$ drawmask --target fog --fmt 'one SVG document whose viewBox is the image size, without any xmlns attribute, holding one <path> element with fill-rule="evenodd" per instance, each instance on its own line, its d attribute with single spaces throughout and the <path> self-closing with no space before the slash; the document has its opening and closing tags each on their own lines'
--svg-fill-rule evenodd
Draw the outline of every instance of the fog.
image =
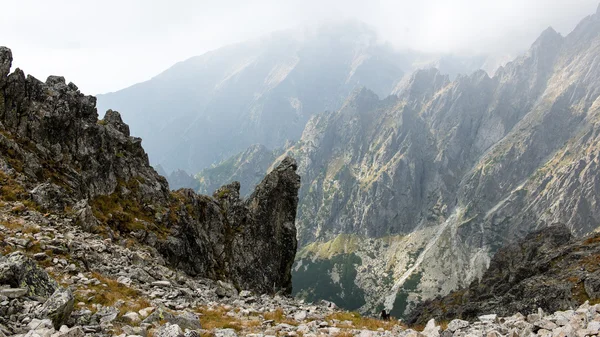
<svg viewBox="0 0 600 337">
<path fill-rule="evenodd" d="M 515 54 L 526 49 L 545 28 L 551 26 L 566 35 L 582 18 L 595 12 L 599 0 L 504 0 L 500 1 L 462 0 L 379 1 L 337 0 L 328 1 L 318 0 L 263 0 L 250 2 L 241 0 L 215 1 L 175 0 L 167 1 L 130 0 L 76 1 L 19 0 L 4 2 L 0 14 L 0 45 L 11 47 L 16 60 L 14 65 L 41 79 L 51 74 L 60 74 L 76 84 L 86 93 L 93 94 L 114 91 L 150 78 L 177 62 L 225 45 L 258 37 L 277 30 L 312 26 L 337 20 L 358 19 L 372 26 L 379 34 L 382 41 L 388 41 L 396 47 L 436 53 L 475 54 Z"/>
</svg>

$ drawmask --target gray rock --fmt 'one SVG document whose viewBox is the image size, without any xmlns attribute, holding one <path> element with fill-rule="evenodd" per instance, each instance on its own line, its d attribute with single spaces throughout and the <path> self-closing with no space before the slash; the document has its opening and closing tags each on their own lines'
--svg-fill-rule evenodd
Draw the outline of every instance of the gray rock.
<svg viewBox="0 0 600 337">
<path fill-rule="evenodd" d="M 171 285 L 171 283 L 170 282 L 165 280 L 166 281 L 155 281 L 151 283 L 153 285 L 151 286 L 164 287 L 170 287 Z"/>
<path fill-rule="evenodd" d="M 62 329 L 56 335 L 56 337 L 84 337 L 85 335 L 84 331 L 83 331 L 82 327 L 78 326 L 70 328 Z"/>
<path fill-rule="evenodd" d="M 452 332 L 454 332 L 460 329 L 465 328 L 469 326 L 469 322 L 464 320 L 457 319 L 453 319 L 448 325 L 447 329 L 451 331 Z"/>
<path fill-rule="evenodd" d="M 141 319 L 139 314 L 134 312 L 126 312 L 122 317 L 127 323 L 135 325 L 141 322 Z"/>
<path fill-rule="evenodd" d="M 85 231 L 92 233 L 94 233 L 98 231 L 100 223 L 94 215 L 91 207 L 88 203 L 87 199 L 83 199 L 75 204 L 73 207 L 73 211 L 75 212 L 76 224 L 80 227 Z"/>
<path fill-rule="evenodd" d="M 238 336 L 235 330 L 233 329 L 215 329 L 214 332 L 215 337 L 236 337 Z"/>
<path fill-rule="evenodd" d="M 74 297 L 72 291 L 68 288 L 59 288 L 52 294 L 44 304 L 40 313 L 40 317 L 49 318 L 53 323 L 54 328 L 58 329 L 68 321 L 73 310 L 74 302 Z"/>
<path fill-rule="evenodd" d="M 429 337 L 436 337 L 440 336 L 440 330 L 441 330 L 439 326 L 436 326 L 435 319 L 430 319 L 432 320 L 429 320 L 425 327 L 423 331 L 423 334 Z"/>
<path fill-rule="evenodd" d="M 307 317 L 307 312 L 304 310 L 303 310 L 296 312 L 294 315 L 294 319 L 297 321 L 304 321 Z"/>
<path fill-rule="evenodd" d="M 28 289 L 24 288 L 10 288 L 6 289 L 0 289 L 0 296 L 5 296 L 10 299 L 19 298 L 27 294 L 28 293 Z"/>
<path fill-rule="evenodd" d="M 37 186 L 30 192 L 33 200 L 41 207 L 46 210 L 59 212 L 64 211 L 65 206 L 72 204 L 73 202 L 69 197 L 63 187 L 50 183 L 42 183 Z"/>
<path fill-rule="evenodd" d="M 15 252 L 5 256 L 0 256 L 0 284 L 6 284 L 16 288 L 23 288 L 27 289 L 27 295 L 32 295 L 44 297 L 48 297 L 54 293 L 57 288 L 57 283 L 52 279 L 48 275 L 45 271 L 38 267 L 35 262 L 20 252 Z"/>
<path fill-rule="evenodd" d="M 93 315 L 96 317 L 100 323 L 110 323 L 114 321 L 117 317 L 119 313 L 119 310 L 114 307 L 107 306 L 103 307 Z"/>
<path fill-rule="evenodd" d="M 159 326 L 161 327 L 157 328 L 153 336 L 156 337 L 179 337 L 183 336 L 183 332 L 179 326 L 175 324 L 166 324 L 168 325 Z"/>
</svg>

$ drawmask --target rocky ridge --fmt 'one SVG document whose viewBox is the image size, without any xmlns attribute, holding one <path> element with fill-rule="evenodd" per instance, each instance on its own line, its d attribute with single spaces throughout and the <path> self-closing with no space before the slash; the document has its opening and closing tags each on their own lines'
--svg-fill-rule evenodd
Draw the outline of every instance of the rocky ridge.
<svg viewBox="0 0 600 337">
<path fill-rule="evenodd" d="M 0 47 L 0 171 L 2 201 L 21 201 L 24 206 L 53 214 L 71 214 L 82 228 L 93 233 L 99 233 L 120 243 L 130 239 L 156 248 L 169 264 L 191 275 L 231 281 L 239 289 L 252 290 L 262 293 L 289 293 L 291 289 L 290 269 L 296 250 L 296 231 L 294 223 L 300 177 L 295 173 L 297 166 L 292 158 L 283 159 L 279 167 L 266 176 L 248 199 L 239 198 L 239 184 L 231 184 L 218 190 L 213 197 L 198 195 L 191 190 L 170 191 L 167 182 L 149 165 L 148 158 L 141 145 L 141 139 L 130 136 L 128 127 L 122 120 L 118 112 L 110 110 L 99 121 L 94 97 L 82 95 L 73 83 L 67 84 L 63 77 L 51 76 L 44 83 L 18 69 L 9 74 L 13 57 L 9 49 Z"/>
</svg>

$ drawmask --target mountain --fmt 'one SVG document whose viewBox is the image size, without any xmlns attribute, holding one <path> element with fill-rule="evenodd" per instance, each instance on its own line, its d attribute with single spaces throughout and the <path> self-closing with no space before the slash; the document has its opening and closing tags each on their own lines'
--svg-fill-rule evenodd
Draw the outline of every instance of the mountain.
<svg viewBox="0 0 600 337">
<path fill-rule="evenodd" d="M 582 236 L 596 229 L 600 223 L 598 171 L 600 106 L 600 65 L 597 59 L 600 48 L 600 12 L 586 18 L 569 34 L 563 37 L 551 28 L 543 32 L 526 53 L 496 71 L 491 78 L 483 70 L 453 79 L 434 69 L 417 71 L 394 88 L 396 95 L 380 99 L 376 93 L 367 89 L 355 90 L 339 110 L 317 114 L 309 120 L 299 141 L 280 152 L 297 157 L 302 180 L 297 222 L 300 249 L 293 272 L 295 294 L 311 300 L 322 298 L 334 300 L 350 309 L 373 312 L 387 307 L 396 316 L 403 316 L 417 302 L 466 286 L 483 275 L 494 252 L 506 244 L 553 223 L 564 223 L 575 236 Z M 235 180 L 253 187 L 258 180 L 234 174 L 222 181 Z M 273 166 L 257 162 L 254 170 L 265 169 Z M 217 166 L 211 170 L 225 172 Z"/>
<path fill-rule="evenodd" d="M 284 158 L 278 168 L 267 175 L 248 198 L 242 200 L 239 195 L 239 184 L 224 185 L 212 196 L 199 195 L 188 189 L 171 192 L 166 180 L 150 166 L 140 138 L 131 137 L 129 129 L 117 111 L 108 110 L 103 119 L 98 120 L 95 97 L 83 95 L 73 83 L 66 83 L 63 77 L 51 76 L 43 83 L 19 69 L 11 73 L 12 53 L 8 48 L 0 47 L 0 175 L 2 208 L 10 202 L 10 213 L 22 216 L 12 220 L 17 224 L 31 217 L 30 212 L 46 212 L 46 216 L 60 217 L 88 232 L 104 235 L 106 239 L 124 245 L 139 245 L 148 247 L 163 264 L 192 276 L 198 276 L 230 282 L 238 288 L 263 293 L 291 293 L 291 269 L 297 246 L 295 222 L 300 177 L 296 174 L 297 164 L 292 158 Z M 58 247 L 54 252 L 69 253 Z M 7 245 L 3 236 L 2 249 Z"/>
<path fill-rule="evenodd" d="M 132 129 L 132 133 L 143 138 L 152 163 L 161 165 L 168 173 L 179 168 L 189 172 L 196 172 L 239 152 L 253 144 L 261 144 L 271 149 L 283 146 L 287 140 L 298 141 L 306 123 L 312 115 L 327 110 L 337 110 L 352 91 L 360 87 L 368 87 L 382 97 L 390 94 L 397 84 L 415 65 L 425 67 L 435 64 L 436 57 L 408 51 L 398 52 L 388 45 L 379 43 L 376 33 L 363 23 L 349 21 L 324 25 L 316 29 L 278 32 L 264 38 L 226 47 L 180 62 L 150 80 L 113 93 L 98 96 L 98 110 L 115 109 L 123 112 Z M 452 72 L 464 72 L 479 68 L 484 61 L 481 57 L 446 60 Z"/>
</svg>

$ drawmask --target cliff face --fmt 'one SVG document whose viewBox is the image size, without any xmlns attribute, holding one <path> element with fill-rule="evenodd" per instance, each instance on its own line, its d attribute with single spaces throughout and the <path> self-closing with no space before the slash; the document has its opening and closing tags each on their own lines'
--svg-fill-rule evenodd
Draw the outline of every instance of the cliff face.
<svg viewBox="0 0 600 337">
<path fill-rule="evenodd" d="M 381 99 L 368 90 L 356 91 L 337 111 L 316 115 L 307 123 L 300 141 L 282 151 L 298 159 L 299 173 L 303 176 L 297 222 L 301 251 L 293 273 L 307 289 L 296 288 L 298 295 L 314 298 L 357 294 L 350 307 L 373 312 L 384 306 L 398 316 L 406 312 L 409 304 L 463 287 L 482 275 L 495 251 L 507 243 L 554 223 L 564 223 L 575 236 L 587 235 L 600 224 L 598 171 L 600 107 L 600 13 L 585 18 L 569 35 L 563 37 L 552 29 L 544 31 L 528 52 L 502 68 L 492 77 L 481 71 L 451 81 L 437 70 L 419 70 L 397 89 L 397 95 Z M 312 278 L 321 279 L 320 287 L 301 282 Z M 356 286 L 365 292 L 353 291 Z"/>
<path fill-rule="evenodd" d="M 181 268 L 190 274 L 228 280 L 241 288 L 265 292 L 291 291 L 290 268 L 296 252 L 295 219 L 299 181 L 294 160 L 288 157 L 260 184 L 248 200 L 239 199 L 239 185 L 225 187 L 212 197 L 197 195 L 191 190 L 169 191 L 168 184 L 150 165 L 139 138 L 131 137 L 118 112 L 109 110 L 103 120 L 98 120 L 95 97 L 82 95 L 73 83 L 66 84 L 64 78 L 52 76 L 44 83 L 17 69 L 9 74 L 12 58 L 11 51 L 3 46 L 0 50 L 0 169 L 3 199 L 23 201 L 25 207 L 36 207 L 50 212 L 70 214 L 86 230 L 103 233 L 116 242 L 134 238 L 157 248 L 173 267 Z"/>
</svg>

